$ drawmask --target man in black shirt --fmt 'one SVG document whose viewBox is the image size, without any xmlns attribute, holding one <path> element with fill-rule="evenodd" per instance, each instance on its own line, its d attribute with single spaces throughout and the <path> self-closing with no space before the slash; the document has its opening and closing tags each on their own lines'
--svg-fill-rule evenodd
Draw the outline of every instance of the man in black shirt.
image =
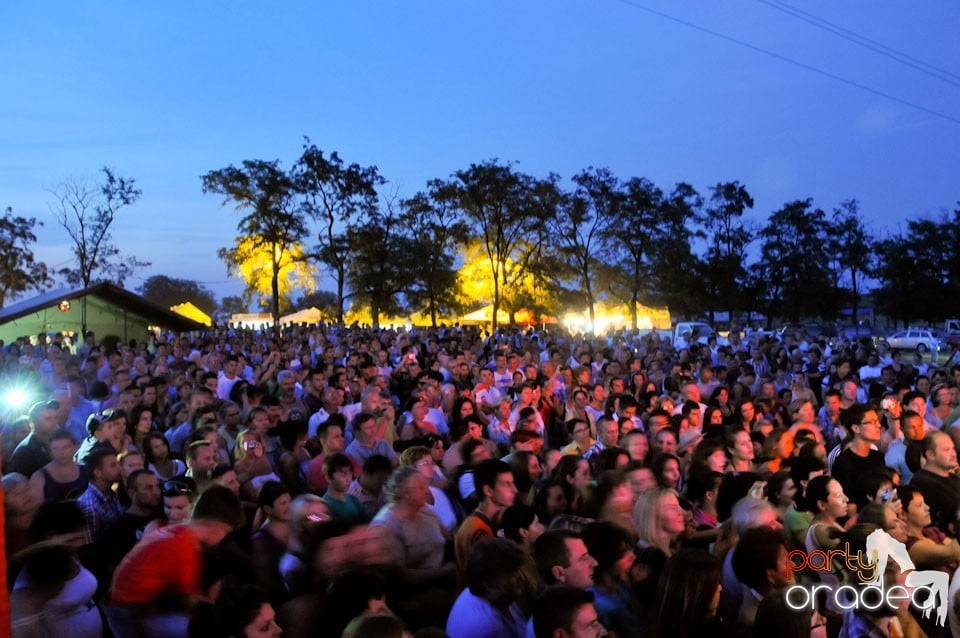
<svg viewBox="0 0 960 638">
<path fill-rule="evenodd" d="M 126 482 L 126 489 L 131 501 L 131 506 L 124 511 L 119 520 L 108 527 L 103 533 L 97 545 L 88 552 L 88 562 L 95 572 L 101 585 L 100 590 L 105 592 L 105 586 L 111 582 L 113 571 L 142 537 L 145 527 L 160 514 L 161 490 L 159 480 L 155 474 L 149 470 L 139 469 L 131 473 Z"/>
<path fill-rule="evenodd" d="M 914 474 L 910 484 L 920 490 L 930 509 L 932 523 L 942 531 L 951 536 L 955 536 L 957 531 L 957 509 L 960 504 L 960 479 L 957 475 L 957 454 L 952 438 L 946 433 L 934 430 L 923 439 L 922 454 L 926 462 L 923 468 Z"/>
<path fill-rule="evenodd" d="M 874 409 L 862 404 L 855 404 L 848 409 L 844 415 L 844 421 L 853 433 L 853 439 L 848 447 L 841 452 L 834 461 L 831 474 L 842 486 L 845 494 L 851 499 L 851 508 L 856 509 L 852 502 L 857 478 L 871 471 L 885 466 L 884 455 L 875 447 L 881 437 L 881 424 L 878 413 Z"/>
<path fill-rule="evenodd" d="M 29 478 L 34 473 L 52 460 L 49 446 L 52 435 L 57 429 L 56 415 L 60 405 L 56 400 L 34 404 L 30 410 L 29 415 L 31 426 L 31 431 L 26 438 L 17 445 L 4 472 L 18 472 Z"/>
</svg>

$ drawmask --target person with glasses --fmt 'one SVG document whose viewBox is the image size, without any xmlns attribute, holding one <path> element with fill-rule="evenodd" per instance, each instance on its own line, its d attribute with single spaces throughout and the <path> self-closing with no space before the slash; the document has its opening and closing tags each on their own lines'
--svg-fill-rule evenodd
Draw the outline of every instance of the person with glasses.
<svg viewBox="0 0 960 638">
<path fill-rule="evenodd" d="M 852 433 L 852 437 L 847 446 L 836 458 L 831 469 L 831 474 L 841 485 L 847 495 L 854 495 L 857 478 L 871 471 L 885 467 L 884 455 L 877 448 L 882 432 L 881 423 L 878 412 L 874 409 L 862 404 L 856 404 L 846 411 L 842 417 Z M 855 504 L 851 509 L 855 511 Z"/>
<path fill-rule="evenodd" d="M 405 450 L 399 457 L 399 467 L 414 467 L 429 481 L 428 490 L 427 505 L 438 517 L 446 535 L 451 538 L 463 516 L 462 509 L 452 501 L 442 487 L 448 483 L 434 460 L 432 450 L 425 446 L 414 446 Z"/>
<path fill-rule="evenodd" d="M 587 408 L 589 401 L 589 396 L 587 390 L 582 387 L 576 387 L 573 391 L 570 398 L 567 403 L 564 416 L 564 420 L 565 424 L 574 419 L 582 419 L 586 424 L 591 438 L 595 438 L 594 435 L 596 431 L 596 420 L 593 414 Z"/>
<path fill-rule="evenodd" d="M 561 454 L 566 455 L 583 456 L 589 449 L 595 445 L 596 441 L 591 435 L 591 431 L 589 423 L 585 419 L 578 417 L 573 417 L 565 423 L 567 431 L 571 437 L 571 442 L 561 449 Z"/>
<path fill-rule="evenodd" d="M 591 591 L 565 585 L 558 585 L 545 590 L 533 604 L 532 622 L 534 635 L 538 638 L 585 638 L 607 636 L 607 631 L 599 621 L 594 604 L 594 595 Z"/>
</svg>

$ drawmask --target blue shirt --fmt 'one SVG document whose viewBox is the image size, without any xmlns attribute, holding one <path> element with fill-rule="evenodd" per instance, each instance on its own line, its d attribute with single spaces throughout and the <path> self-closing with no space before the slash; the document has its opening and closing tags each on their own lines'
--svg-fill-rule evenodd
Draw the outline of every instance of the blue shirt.
<svg viewBox="0 0 960 638">
<path fill-rule="evenodd" d="M 450 638 L 524 638 L 526 630 L 526 620 L 516 603 L 509 608 L 509 614 L 502 613 L 485 600 L 476 596 L 468 588 L 463 590 L 454 603 L 447 621 L 446 631 Z"/>
<path fill-rule="evenodd" d="M 109 488 L 106 493 L 102 492 L 91 482 L 84 493 L 80 496 L 77 502 L 84 513 L 86 521 L 86 544 L 97 541 L 101 533 L 107 526 L 118 521 L 123 514 L 123 510 L 116 493 Z"/>
</svg>

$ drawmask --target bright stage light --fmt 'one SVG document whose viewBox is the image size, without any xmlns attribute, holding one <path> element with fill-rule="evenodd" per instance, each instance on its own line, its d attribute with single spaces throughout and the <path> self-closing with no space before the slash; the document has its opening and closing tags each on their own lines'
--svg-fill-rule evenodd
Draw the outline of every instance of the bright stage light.
<svg viewBox="0 0 960 638">
<path fill-rule="evenodd" d="M 21 409 L 25 406 L 29 398 L 26 392 L 20 388 L 12 388 L 3 394 L 3 402 L 5 406 L 14 409 Z"/>
</svg>

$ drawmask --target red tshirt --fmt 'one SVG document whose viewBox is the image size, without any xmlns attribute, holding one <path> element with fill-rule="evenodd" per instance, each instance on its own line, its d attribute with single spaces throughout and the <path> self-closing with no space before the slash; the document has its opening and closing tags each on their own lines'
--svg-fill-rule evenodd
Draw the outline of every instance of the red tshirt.
<svg viewBox="0 0 960 638">
<path fill-rule="evenodd" d="M 176 525 L 161 529 L 136 545 L 116 569 L 110 596 L 112 601 L 122 604 L 150 604 L 167 595 L 196 595 L 201 593 L 202 551 L 198 536 L 189 525 Z"/>
</svg>

